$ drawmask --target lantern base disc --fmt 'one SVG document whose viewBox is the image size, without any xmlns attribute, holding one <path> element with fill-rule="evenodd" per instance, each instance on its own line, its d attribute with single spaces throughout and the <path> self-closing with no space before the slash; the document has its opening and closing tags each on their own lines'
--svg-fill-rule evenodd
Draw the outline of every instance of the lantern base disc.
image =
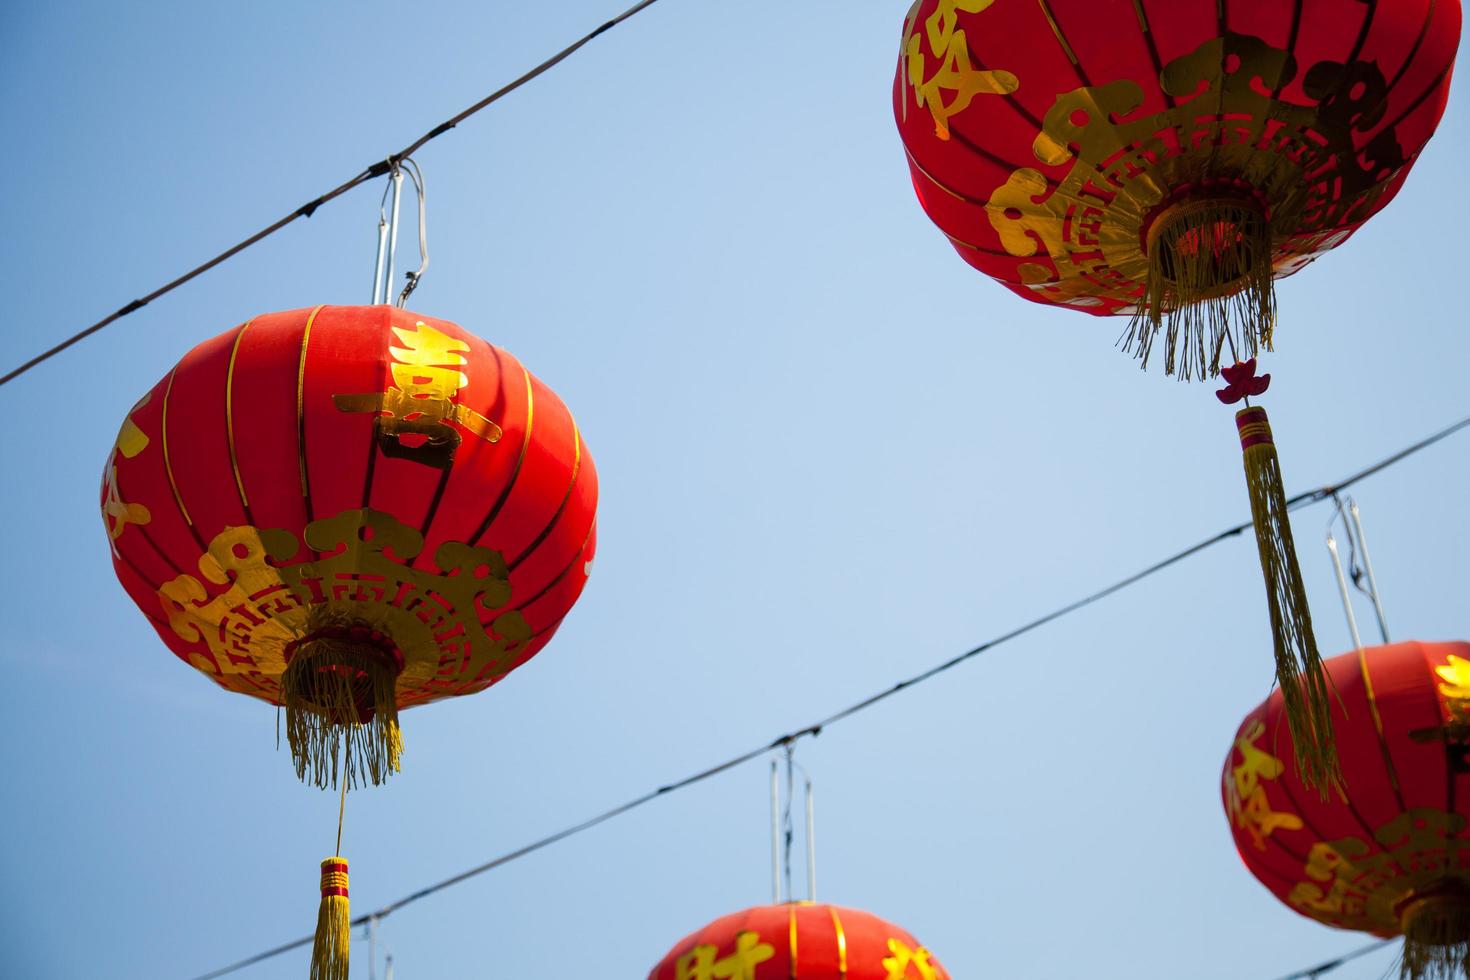
<svg viewBox="0 0 1470 980">
<path fill-rule="evenodd" d="M 1405 980 L 1462 980 L 1470 976 L 1470 892 L 1458 886 L 1432 890 L 1414 897 L 1406 903 L 1400 915 L 1405 942 L 1402 956 L 1401 977 Z"/>
<path fill-rule="evenodd" d="M 1231 362 L 1253 358 L 1261 346 L 1270 349 L 1275 316 L 1272 228 L 1264 210 L 1249 196 L 1195 196 L 1164 204 L 1144 223 L 1144 243 L 1149 265 L 1147 281 L 1123 345 L 1146 365 L 1159 333 L 1164 332 L 1165 372 L 1186 380 L 1217 375 L 1222 355 L 1229 353 Z"/>
<path fill-rule="evenodd" d="M 401 657 L 381 637 L 359 629 L 321 630 L 294 645 L 280 683 L 280 701 L 285 710 L 287 738 L 298 778 L 322 788 L 337 786 L 340 778 L 349 789 L 365 783 L 380 784 L 399 769 L 402 740 L 397 716 L 396 679 L 402 667 Z"/>
</svg>

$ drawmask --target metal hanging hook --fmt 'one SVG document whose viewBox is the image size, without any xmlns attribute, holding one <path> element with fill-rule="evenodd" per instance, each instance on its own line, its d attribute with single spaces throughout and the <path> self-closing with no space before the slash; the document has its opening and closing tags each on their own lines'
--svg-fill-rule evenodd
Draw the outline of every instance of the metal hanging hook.
<svg viewBox="0 0 1470 980">
<path fill-rule="evenodd" d="M 780 833 L 781 818 L 778 773 L 778 763 L 774 758 L 771 762 L 770 780 L 771 852 L 772 868 L 772 904 L 780 904 L 782 895 L 781 882 Z"/>
<path fill-rule="evenodd" d="M 1341 600 L 1355 647 L 1361 651 L 1363 646 L 1351 600 L 1351 586 L 1369 597 L 1372 602 L 1383 643 L 1390 642 L 1384 613 L 1365 539 L 1360 511 L 1353 497 L 1344 499 L 1334 494 L 1335 509 L 1329 522 L 1326 537 L 1326 545 L 1332 558 Z M 1345 571 L 1334 529 L 1338 520 L 1342 522 L 1348 546 L 1347 566 Z M 1363 564 L 1359 566 L 1357 557 L 1361 554 Z"/>
<path fill-rule="evenodd" d="M 791 855 L 794 838 L 794 824 L 792 810 L 794 795 L 794 773 L 799 770 L 804 781 L 805 799 L 805 850 L 807 881 L 807 901 L 816 902 L 816 879 L 813 782 L 809 773 L 794 757 L 794 743 L 788 741 L 784 745 L 784 758 L 786 770 L 786 796 L 783 804 L 780 787 L 780 762 L 774 757 L 771 762 L 770 780 L 771 852 L 772 896 L 773 904 L 781 904 L 784 894 L 786 901 L 795 901 L 791 870 Z"/>
<path fill-rule="evenodd" d="M 1385 644 L 1391 643 L 1382 603 L 1363 529 L 1360 512 L 1354 497 L 1348 497 L 1348 508 L 1356 534 L 1357 546 L 1363 557 L 1363 564 L 1368 586 L 1368 593 L 1372 600 L 1382 639 Z"/>
<path fill-rule="evenodd" d="M 397 307 L 402 308 L 423 277 L 429 265 L 426 225 L 426 186 L 422 172 L 417 163 L 408 157 L 390 161 L 388 185 L 385 189 L 380 205 L 377 258 L 375 264 L 372 303 L 376 305 L 391 302 L 401 204 L 403 178 L 406 173 L 414 186 L 417 199 L 419 256 L 421 261 L 415 271 L 405 273 L 406 283 L 394 302 Z"/>
</svg>

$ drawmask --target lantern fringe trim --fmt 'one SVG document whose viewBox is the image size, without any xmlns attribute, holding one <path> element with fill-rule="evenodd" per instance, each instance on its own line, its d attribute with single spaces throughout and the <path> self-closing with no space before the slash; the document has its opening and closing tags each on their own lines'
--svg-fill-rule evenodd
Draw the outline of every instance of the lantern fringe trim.
<svg viewBox="0 0 1470 980">
<path fill-rule="evenodd" d="M 1334 739 L 1331 711 L 1334 692 L 1316 643 L 1305 589 L 1295 552 L 1280 465 L 1265 409 L 1249 406 L 1236 414 L 1255 533 L 1269 605 L 1277 678 L 1294 747 L 1298 772 L 1304 784 L 1317 790 L 1325 800 L 1330 790 L 1341 792 L 1341 772 Z"/>
<path fill-rule="evenodd" d="M 1186 199 L 1168 206 L 1153 219 L 1147 230 L 1148 276 L 1125 337 L 1123 349 L 1134 354 L 1146 368 L 1159 333 L 1164 332 L 1165 373 L 1186 380 L 1208 378 L 1218 374 L 1220 357 L 1227 344 L 1234 360 L 1253 358 L 1261 347 L 1270 351 L 1276 315 L 1272 228 L 1265 214 L 1252 201 L 1229 198 Z"/>
<path fill-rule="evenodd" d="M 347 861 L 338 855 L 321 861 L 321 900 L 310 965 L 310 980 L 348 980 L 351 936 L 348 866 Z"/>
<path fill-rule="evenodd" d="M 396 692 L 397 665 L 379 650 L 334 639 L 306 641 L 297 648 L 280 680 L 280 700 L 285 709 L 286 733 L 297 777 L 320 788 L 337 785 L 340 778 L 349 788 L 368 782 L 378 786 L 401 767 L 402 739 L 397 715 Z"/>
<path fill-rule="evenodd" d="M 1412 901 L 1402 916 L 1404 941 L 1400 972 L 1401 980 L 1461 980 L 1470 975 L 1470 902 L 1462 895 L 1432 895 Z"/>
</svg>

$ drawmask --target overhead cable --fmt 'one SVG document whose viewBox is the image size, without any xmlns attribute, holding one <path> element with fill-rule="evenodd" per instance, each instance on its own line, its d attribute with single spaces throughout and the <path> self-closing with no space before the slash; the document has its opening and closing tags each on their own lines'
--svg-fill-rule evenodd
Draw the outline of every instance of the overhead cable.
<svg viewBox="0 0 1470 980">
<path fill-rule="evenodd" d="M 651 791 L 583 821 L 425 887 L 380 908 L 352 919 L 354 928 L 382 918 L 414 902 L 547 847 L 638 808 L 662 796 L 693 785 L 804 738 L 818 735 L 826 728 L 994 648 L 1114 594 L 1181 561 L 1253 528 L 1248 520 L 1228 528 L 1109 585 L 979 645 L 813 723 L 787 733 L 739 755 Z M 1339 481 L 1289 497 L 1289 507 L 1298 508 L 1330 499 L 1336 494 L 1470 426 L 1470 415 Z M 311 945 L 314 936 L 305 936 L 196 977 L 191 980 L 213 980 L 292 950 Z M 1302 972 L 1294 973 L 1280 980 L 1296 980 L 1318 977 L 1377 947 L 1380 943 Z"/>
<path fill-rule="evenodd" d="M 0 377 L 0 386 L 7 383 L 111 324 L 183 285 L 301 218 L 309 218 L 321 206 L 363 183 L 386 174 L 416 150 L 558 64 L 592 40 L 653 5 L 658 0 L 642 0 L 561 50 L 525 73 L 449 119 L 432 128 L 403 149 L 368 166 L 346 181 L 294 210 L 278 220 L 146 295 L 134 300 Z"/>
</svg>

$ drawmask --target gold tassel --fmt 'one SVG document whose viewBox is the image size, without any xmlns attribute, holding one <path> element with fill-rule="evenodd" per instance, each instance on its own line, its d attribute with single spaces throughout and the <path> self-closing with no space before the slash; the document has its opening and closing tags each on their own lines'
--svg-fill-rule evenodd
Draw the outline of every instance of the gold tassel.
<svg viewBox="0 0 1470 980">
<path fill-rule="evenodd" d="M 349 970 L 351 927 L 347 861 L 338 855 L 321 861 L 321 901 L 311 960 L 310 980 L 348 980 Z"/>
<path fill-rule="evenodd" d="M 402 741 L 397 717 L 396 680 L 399 664 L 375 644 L 356 641 L 348 630 L 333 630 L 295 646 L 280 682 L 280 700 L 285 709 L 287 738 L 298 777 L 321 788 L 337 785 L 339 778 L 354 788 L 365 780 L 379 785 L 400 768 Z"/>
<path fill-rule="evenodd" d="M 1325 800 L 1330 789 L 1340 789 L 1341 778 L 1331 716 L 1332 688 L 1315 641 L 1307 598 L 1294 548 L 1280 466 L 1266 413 L 1261 407 L 1247 407 L 1236 414 L 1257 542 L 1267 592 L 1275 651 L 1276 673 L 1294 746 L 1298 772 L 1306 786 L 1317 788 Z"/>
<path fill-rule="evenodd" d="M 1405 939 L 1400 974 L 1403 980 L 1462 980 L 1470 975 L 1470 901 L 1460 887 L 1451 886 L 1411 898 L 1401 914 L 1401 926 Z"/>
<path fill-rule="evenodd" d="M 1125 336 L 1124 349 L 1133 353 L 1146 365 L 1159 331 L 1165 332 L 1165 372 L 1188 380 L 1196 376 L 1202 379 L 1218 373 L 1220 354 L 1227 343 L 1237 359 L 1253 358 L 1261 346 L 1271 350 L 1275 310 L 1272 224 L 1252 200 L 1236 197 L 1200 197 L 1181 200 L 1167 206 L 1149 223 L 1146 239 L 1149 268 L 1145 288 Z"/>
</svg>

